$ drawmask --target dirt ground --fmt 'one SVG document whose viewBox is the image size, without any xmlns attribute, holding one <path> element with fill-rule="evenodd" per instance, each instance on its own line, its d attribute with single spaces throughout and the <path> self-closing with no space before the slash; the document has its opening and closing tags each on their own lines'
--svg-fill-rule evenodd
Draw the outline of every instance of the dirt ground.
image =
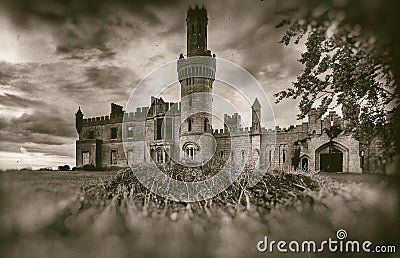
<svg viewBox="0 0 400 258">
<path fill-rule="evenodd" d="M 333 174 L 316 174 L 309 176 L 320 185 L 318 190 L 305 192 L 306 197 L 295 196 L 272 206 L 268 214 L 258 214 L 256 207 L 244 207 L 234 216 L 222 209 L 210 209 L 208 214 L 194 215 L 186 208 L 181 209 L 175 220 L 161 212 L 149 212 L 149 205 L 138 206 L 133 197 L 115 196 L 104 202 L 101 207 L 82 208 L 81 186 L 106 183 L 117 172 L 67 172 L 45 171 L 18 171 L 14 172 L 0 172 L 0 257 L 267 257 L 293 256 L 298 257 L 364 257 L 366 254 L 342 253 L 297 253 L 293 254 L 261 253 L 257 251 L 256 244 L 266 236 L 275 240 L 319 240 L 335 237 L 338 229 L 346 229 L 349 239 L 371 240 L 376 244 L 396 244 L 399 250 L 399 203 L 398 180 L 393 177 L 377 175 Z M 397 257 L 398 253 L 378 254 L 376 257 Z"/>
</svg>

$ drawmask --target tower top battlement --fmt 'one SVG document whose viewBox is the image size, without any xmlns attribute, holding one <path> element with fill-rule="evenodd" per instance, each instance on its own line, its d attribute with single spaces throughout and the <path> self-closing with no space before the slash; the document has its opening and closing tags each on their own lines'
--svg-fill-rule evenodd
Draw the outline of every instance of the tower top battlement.
<svg viewBox="0 0 400 258">
<path fill-rule="evenodd" d="M 200 10 L 196 4 L 196 7 L 193 9 L 190 7 L 187 13 L 186 23 L 187 27 L 187 57 L 194 56 L 211 56 L 211 52 L 207 48 L 207 26 L 208 22 L 207 13 L 206 9 L 203 6 Z"/>
</svg>

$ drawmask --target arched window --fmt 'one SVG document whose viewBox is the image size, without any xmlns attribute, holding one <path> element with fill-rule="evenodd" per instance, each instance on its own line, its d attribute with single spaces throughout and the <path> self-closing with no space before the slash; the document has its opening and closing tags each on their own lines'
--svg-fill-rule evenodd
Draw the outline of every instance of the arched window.
<svg viewBox="0 0 400 258">
<path fill-rule="evenodd" d="M 188 118 L 187 122 L 188 120 L 188 131 L 191 131 L 192 130 L 192 126 L 193 120 L 192 118 Z"/>
<path fill-rule="evenodd" d="M 207 132 L 208 130 L 208 126 L 209 122 L 208 118 L 205 118 L 204 121 L 204 132 Z"/>
<path fill-rule="evenodd" d="M 164 160 L 163 157 L 164 152 L 162 148 L 158 148 L 160 149 L 157 149 L 157 162 L 159 163 L 163 163 Z"/>
<path fill-rule="evenodd" d="M 193 160 L 195 155 L 196 155 L 196 146 L 193 144 L 190 143 L 185 146 L 185 153 L 187 158 Z"/>
</svg>

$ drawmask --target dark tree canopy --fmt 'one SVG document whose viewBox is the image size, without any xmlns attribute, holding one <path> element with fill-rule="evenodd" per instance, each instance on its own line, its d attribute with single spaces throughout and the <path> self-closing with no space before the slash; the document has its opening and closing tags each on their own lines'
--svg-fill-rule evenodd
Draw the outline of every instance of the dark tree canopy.
<svg viewBox="0 0 400 258">
<path fill-rule="evenodd" d="M 287 45 L 293 42 L 297 44 L 304 38 L 306 49 L 299 60 L 305 66 L 291 87 L 276 94 L 277 103 L 286 98 L 300 98 L 299 107 L 300 111 L 299 118 L 304 118 L 313 106 L 319 106 L 324 112 L 331 108 L 342 107 L 343 115 L 348 122 L 344 131 L 352 132 L 357 139 L 370 143 L 373 138 L 378 136 L 383 139 L 388 155 L 400 151 L 398 133 L 400 129 L 400 118 L 398 104 L 400 91 L 397 85 L 400 80 L 400 39 L 398 29 L 400 22 L 399 8 L 400 2 L 393 0 L 307 0 L 309 1 L 284 2 L 282 14 L 284 18 L 277 27 L 287 26 L 287 30 L 280 42 Z"/>
</svg>

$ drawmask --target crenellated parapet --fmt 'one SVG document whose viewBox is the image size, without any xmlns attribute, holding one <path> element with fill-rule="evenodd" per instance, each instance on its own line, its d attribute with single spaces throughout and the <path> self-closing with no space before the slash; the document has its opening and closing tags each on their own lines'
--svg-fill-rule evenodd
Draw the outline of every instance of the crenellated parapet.
<svg viewBox="0 0 400 258">
<path fill-rule="evenodd" d="M 344 119 L 340 116 L 334 111 L 329 111 L 328 115 L 323 119 L 321 121 L 322 130 L 327 129 L 328 129 L 333 125 L 338 125 L 342 127 L 343 129 L 344 125 Z"/>
<path fill-rule="evenodd" d="M 193 57 L 185 58 L 181 55 L 177 62 L 177 66 L 178 80 L 181 81 L 188 78 L 192 78 L 197 77 L 210 79 L 215 80 L 216 66 L 216 57 L 201 56 L 197 56 Z"/>
<path fill-rule="evenodd" d="M 217 129 L 213 130 L 213 136 L 218 138 L 219 137 L 227 137 L 244 136 L 248 136 L 251 132 L 251 131 L 249 127 L 239 127 L 237 128 L 231 128 Z"/>
<path fill-rule="evenodd" d="M 123 117 L 123 115 L 116 115 L 112 117 L 108 116 L 93 117 L 89 118 L 83 119 L 82 124 L 84 127 L 87 126 L 92 126 L 101 125 L 118 123 L 122 123 Z"/>
<path fill-rule="evenodd" d="M 115 114 L 111 116 L 103 116 L 87 118 L 82 120 L 82 125 L 85 126 L 89 126 L 104 125 L 108 124 L 121 123 L 124 121 L 144 121 L 149 110 L 149 108 L 147 107 L 139 107 L 141 108 L 137 108 L 135 112 L 126 112 Z"/>
</svg>

